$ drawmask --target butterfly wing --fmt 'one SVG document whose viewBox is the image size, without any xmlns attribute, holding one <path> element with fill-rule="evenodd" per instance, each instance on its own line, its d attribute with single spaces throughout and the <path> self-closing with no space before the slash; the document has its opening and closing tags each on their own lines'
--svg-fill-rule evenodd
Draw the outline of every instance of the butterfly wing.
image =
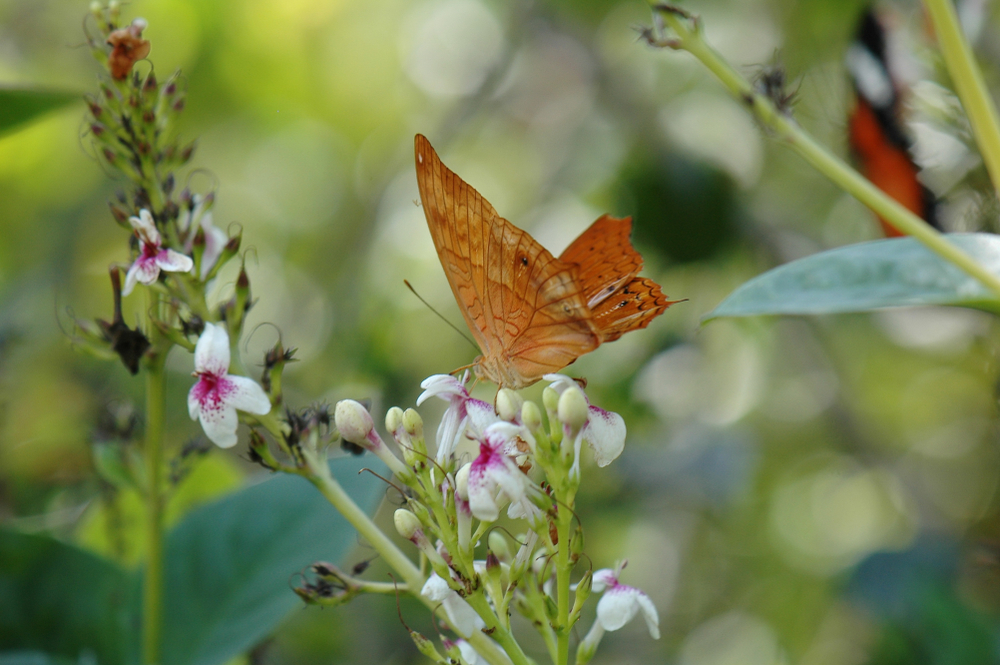
<svg viewBox="0 0 1000 665">
<path fill-rule="evenodd" d="M 630 218 L 618 219 L 605 214 L 583 232 L 560 256 L 561 261 L 578 265 L 578 281 L 591 309 L 593 319 L 604 343 L 615 340 L 625 333 L 645 327 L 675 301 L 668 301 L 656 283 L 649 279 L 636 277 L 643 264 L 642 256 L 633 248 L 630 239 L 632 223 Z"/>
<path fill-rule="evenodd" d="M 415 139 L 415 159 L 420 196 L 434 244 L 457 303 L 483 353 L 479 367 L 487 377 L 501 385 L 518 388 L 531 384 L 547 372 L 558 370 L 599 345 L 600 341 L 585 300 L 576 283 L 575 268 L 556 259 L 529 235 L 498 215 L 493 207 L 474 189 L 443 164 L 426 138 L 418 134 Z"/>
<path fill-rule="evenodd" d="M 630 241 L 632 222 L 630 217 L 619 219 L 604 214 L 566 248 L 559 258 L 563 262 L 577 265 L 577 279 L 592 309 L 637 275 L 642 268 L 643 262 L 641 255 L 634 249 Z"/>
</svg>

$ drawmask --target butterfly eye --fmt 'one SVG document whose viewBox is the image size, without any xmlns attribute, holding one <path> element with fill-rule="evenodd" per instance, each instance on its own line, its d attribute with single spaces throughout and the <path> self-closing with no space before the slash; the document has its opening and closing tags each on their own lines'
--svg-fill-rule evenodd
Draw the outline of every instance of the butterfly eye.
<svg viewBox="0 0 1000 665">
<path fill-rule="evenodd" d="M 528 266 L 529 263 L 527 257 L 523 257 L 522 255 L 521 260 L 521 262 L 523 266 Z"/>
</svg>

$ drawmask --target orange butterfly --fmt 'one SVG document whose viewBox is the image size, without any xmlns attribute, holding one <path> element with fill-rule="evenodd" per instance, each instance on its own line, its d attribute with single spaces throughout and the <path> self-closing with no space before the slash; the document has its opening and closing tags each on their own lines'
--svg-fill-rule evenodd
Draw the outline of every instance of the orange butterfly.
<svg viewBox="0 0 1000 665">
<path fill-rule="evenodd" d="M 527 233 L 498 215 L 493 207 L 473 188 L 443 165 L 427 138 L 418 134 L 415 139 L 416 171 L 421 200 L 436 250 L 463 315 L 482 352 L 472 364 L 476 375 L 506 388 L 521 389 L 574 362 L 578 357 L 633 330 L 643 328 L 675 301 L 666 300 L 655 281 L 636 277 L 644 262 L 630 242 L 631 218 L 617 219 L 604 214 L 579 236 L 557 259 Z"/>
</svg>

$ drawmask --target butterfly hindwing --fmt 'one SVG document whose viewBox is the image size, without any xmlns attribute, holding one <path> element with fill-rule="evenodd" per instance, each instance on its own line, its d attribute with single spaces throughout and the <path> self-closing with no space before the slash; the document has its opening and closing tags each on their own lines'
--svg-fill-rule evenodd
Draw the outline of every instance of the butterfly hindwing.
<svg viewBox="0 0 1000 665">
<path fill-rule="evenodd" d="M 577 265 L 577 279 L 591 309 L 608 297 L 639 273 L 643 264 L 642 256 L 633 248 L 630 239 L 632 223 L 630 217 L 619 219 L 604 214 L 565 249 L 559 258 L 564 262 Z"/>
</svg>

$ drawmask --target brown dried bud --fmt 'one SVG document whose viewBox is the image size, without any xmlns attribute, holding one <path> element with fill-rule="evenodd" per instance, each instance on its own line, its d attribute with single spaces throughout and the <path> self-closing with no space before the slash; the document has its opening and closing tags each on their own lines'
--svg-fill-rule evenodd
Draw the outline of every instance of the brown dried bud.
<svg viewBox="0 0 1000 665">
<path fill-rule="evenodd" d="M 95 119 L 99 119 L 103 113 L 104 110 L 102 106 L 93 100 L 87 99 L 88 108 Z"/>
<path fill-rule="evenodd" d="M 155 120 L 155 115 L 152 110 L 147 110 L 143 112 L 143 121 L 147 124 L 152 124 Z"/>
<path fill-rule="evenodd" d="M 135 62 L 148 56 L 150 49 L 150 42 L 141 38 L 142 31 L 147 25 L 144 19 L 135 19 L 128 27 L 119 29 L 110 33 L 106 42 L 113 47 L 108 62 L 111 75 L 115 80 L 123 80 L 127 78 Z"/>
<path fill-rule="evenodd" d="M 105 158 L 109 163 L 114 164 L 117 159 L 117 155 L 113 151 L 108 148 L 103 148 L 103 154 Z"/>
<path fill-rule="evenodd" d="M 154 72 L 150 72 L 145 81 L 143 88 L 143 92 L 150 92 L 155 91 L 158 85 Z"/>
<path fill-rule="evenodd" d="M 185 104 L 185 100 L 182 98 L 176 101 L 172 106 L 173 110 L 177 112 L 183 111 Z"/>
</svg>

